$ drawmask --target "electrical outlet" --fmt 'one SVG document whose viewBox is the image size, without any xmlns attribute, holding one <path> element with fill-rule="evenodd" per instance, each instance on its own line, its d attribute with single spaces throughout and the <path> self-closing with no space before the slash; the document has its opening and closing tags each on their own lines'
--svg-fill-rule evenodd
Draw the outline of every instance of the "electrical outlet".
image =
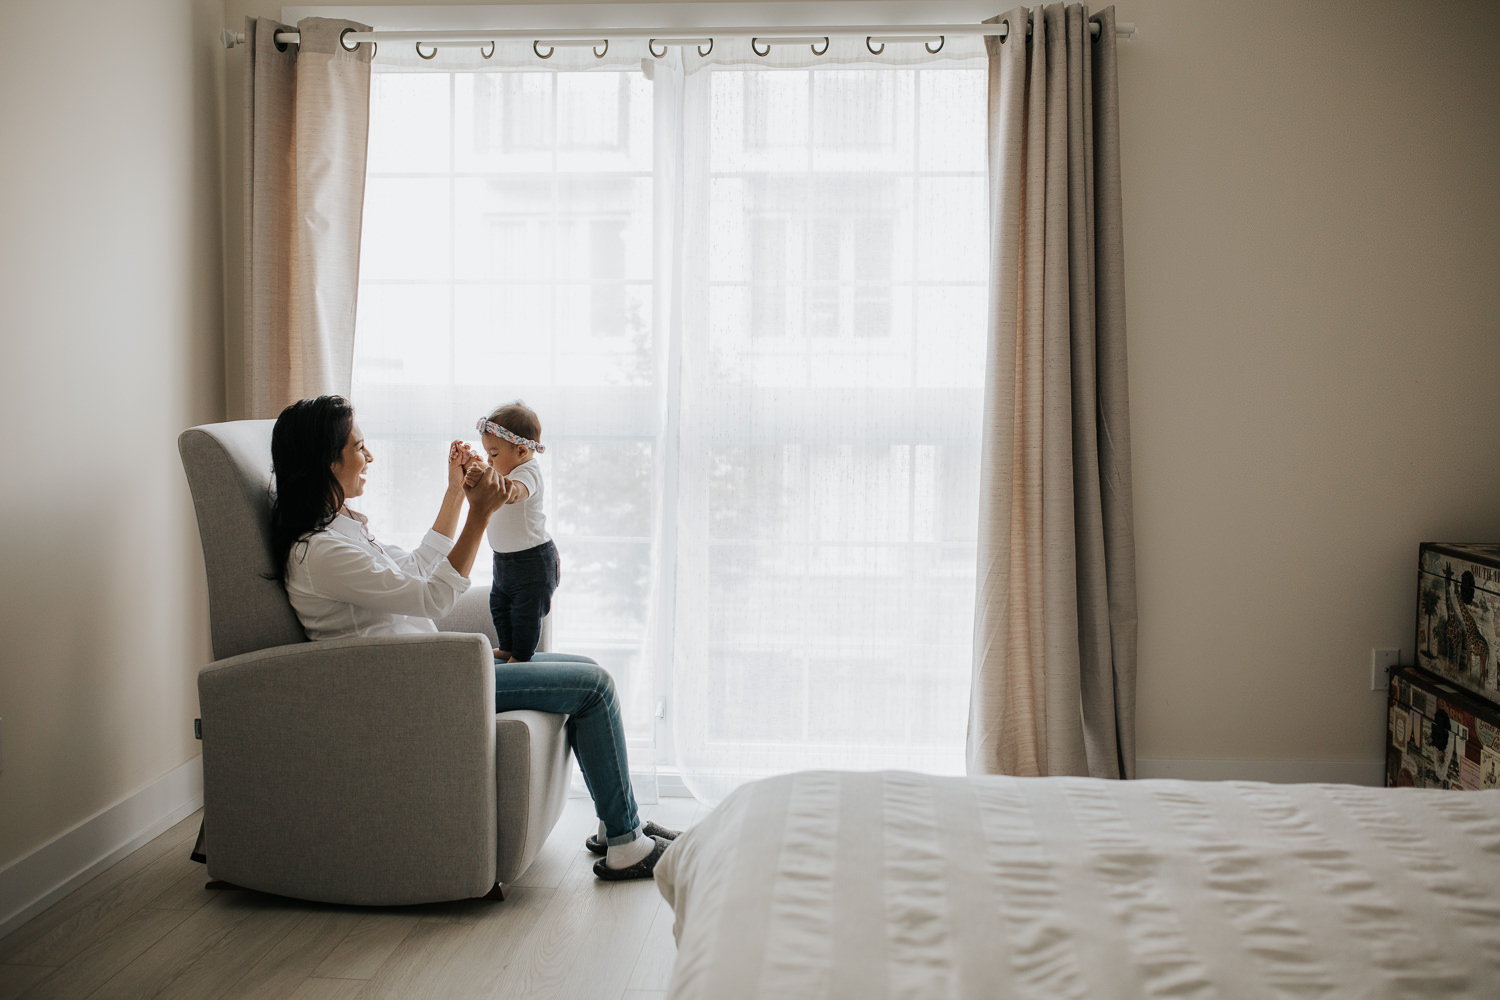
<svg viewBox="0 0 1500 1000">
<path fill-rule="evenodd" d="M 1371 691 L 1384 691 L 1388 683 L 1388 677 L 1387 668 L 1399 665 L 1400 649 L 1371 649 Z"/>
</svg>

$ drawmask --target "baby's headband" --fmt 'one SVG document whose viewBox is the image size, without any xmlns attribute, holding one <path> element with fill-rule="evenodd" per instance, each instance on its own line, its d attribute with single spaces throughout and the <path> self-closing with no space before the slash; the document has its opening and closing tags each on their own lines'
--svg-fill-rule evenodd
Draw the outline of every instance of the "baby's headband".
<svg viewBox="0 0 1500 1000">
<path fill-rule="evenodd" d="M 476 429 L 483 433 L 488 433 L 500 438 L 533 450 L 538 453 L 546 452 L 545 446 L 538 442 L 521 436 L 486 418 L 481 418 L 476 425 Z"/>
</svg>

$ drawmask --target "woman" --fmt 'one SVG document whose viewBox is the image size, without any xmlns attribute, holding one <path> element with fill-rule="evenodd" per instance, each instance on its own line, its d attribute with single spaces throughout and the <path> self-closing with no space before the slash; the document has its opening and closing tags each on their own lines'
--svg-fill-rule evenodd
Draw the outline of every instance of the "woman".
<svg viewBox="0 0 1500 1000">
<path fill-rule="evenodd" d="M 348 508 L 347 501 L 363 494 L 367 467 L 373 460 L 346 398 L 324 395 L 289 405 L 278 417 L 271 436 L 275 487 L 271 521 L 273 556 L 287 594 L 310 639 L 436 632 L 433 620 L 449 613 L 465 589 L 489 519 L 504 501 L 503 480 L 492 467 L 465 483 L 466 471 L 483 463 L 465 443 L 454 441 L 449 450 L 447 486 L 435 523 L 414 552 L 376 542 L 364 516 Z M 579 656 L 538 652 L 529 663 L 496 664 L 496 712 L 527 709 L 568 715 L 567 733 L 600 818 L 599 836 L 588 839 L 588 849 L 605 855 L 593 868 L 600 879 L 617 880 L 651 877 L 655 864 L 677 832 L 640 822 L 629 779 L 625 741 L 612 677 L 593 660 Z"/>
</svg>

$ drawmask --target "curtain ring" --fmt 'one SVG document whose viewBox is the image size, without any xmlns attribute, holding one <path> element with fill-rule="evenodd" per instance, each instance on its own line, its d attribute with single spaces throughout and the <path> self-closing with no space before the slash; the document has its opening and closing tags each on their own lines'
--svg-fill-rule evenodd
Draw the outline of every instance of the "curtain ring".
<svg viewBox="0 0 1500 1000">
<path fill-rule="evenodd" d="M 751 42 L 752 51 L 759 57 L 764 57 L 768 55 L 771 49 L 770 42 L 766 43 L 765 50 L 761 51 L 757 44 L 759 40 L 758 37 L 752 37 Z"/>
<path fill-rule="evenodd" d="M 415 43 L 415 50 L 421 59 L 428 60 L 433 59 L 437 53 L 437 46 L 433 45 L 431 54 L 424 54 L 422 50 L 423 43 L 419 41 Z"/>
<path fill-rule="evenodd" d="M 708 45 L 705 50 L 701 45 L 698 48 L 699 57 L 707 57 L 712 52 L 714 45 L 714 40 L 711 36 L 708 40 Z"/>
<path fill-rule="evenodd" d="M 339 38 L 340 45 L 345 51 L 352 52 L 357 52 L 360 43 L 356 43 L 352 46 L 348 45 L 345 41 L 346 36 L 356 30 L 352 27 L 343 29 L 340 33 Z"/>
<path fill-rule="evenodd" d="M 823 41 L 823 47 L 820 51 L 815 44 L 810 44 L 810 51 L 816 56 L 820 56 L 826 53 L 829 47 L 830 41 L 828 36 L 824 36 Z"/>
<path fill-rule="evenodd" d="M 938 38 L 937 47 L 933 48 L 930 43 L 924 42 L 924 47 L 929 54 L 936 54 L 941 51 L 945 43 L 945 36 L 939 34 Z"/>
<path fill-rule="evenodd" d="M 603 41 L 602 49 L 594 47 L 593 52 L 596 57 L 602 59 L 607 54 L 609 47 L 609 41 L 606 37 Z"/>
<path fill-rule="evenodd" d="M 663 44 L 661 51 L 657 51 L 655 37 L 648 40 L 648 50 L 653 57 L 659 59 L 665 56 L 668 50 L 667 45 Z"/>
<path fill-rule="evenodd" d="M 875 48 L 872 40 L 872 36 L 867 36 L 866 41 L 867 48 L 872 55 L 879 55 L 883 53 L 885 46 L 884 42 L 881 43 L 879 49 Z"/>
<path fill-rule="evenodd" d="M 533 45 L 533 49 L 538 58 L 543 59 L 549 59 L 555 51 L 555 47 L 549 46 L 548 52 L 544 55 L 540 52 L 539 45 L 539 40 L 534 40 Z"/>
<path fill-rule="evenodd" d="M 486 53 L 482 45 L 479 50 L 482 57 L 487 60 L 493 57 L 496 47 L 496 42 L 492 40 L 489 44 L 489 51 Z"/>
</svg>

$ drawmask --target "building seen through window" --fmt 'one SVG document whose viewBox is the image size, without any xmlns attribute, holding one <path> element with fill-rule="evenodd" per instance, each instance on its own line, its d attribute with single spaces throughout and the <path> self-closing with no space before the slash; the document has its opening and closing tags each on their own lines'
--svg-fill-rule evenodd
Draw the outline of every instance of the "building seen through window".
<svg viewBox="0 0 1500 1000">
<path fill-rule="evenodd" d="M 410 546 L 425 532 L 442 487 L 441 447 L 491 406 L 522 396 L 542 416 L 549 526 L 562 554 L 563 579 L 553 606 L 553 646 L 598 657 L 617 676 L 631 746 L 665 748 L 658 707 L 693 713 L 705 747 L 860 748 L 866 759 L 934 770 L 961 770 L 973 598 L 986 241 L 982 228 L 984 77 L 981 61 L 921 68 L 757 71 L 706 66 L 685 82 L 702 117 L 657 121 L 665 105 L 637 65 L 586 71 L 382 72 L 375 70 L 353 396 L 376 457 L 366 508 L 384 538 Z M 657 162 L 673 142 L 687 152 L 678 163 Z M 473 581 L 487 588 L 489 567 L 481 557 Z"/>
</svg>

